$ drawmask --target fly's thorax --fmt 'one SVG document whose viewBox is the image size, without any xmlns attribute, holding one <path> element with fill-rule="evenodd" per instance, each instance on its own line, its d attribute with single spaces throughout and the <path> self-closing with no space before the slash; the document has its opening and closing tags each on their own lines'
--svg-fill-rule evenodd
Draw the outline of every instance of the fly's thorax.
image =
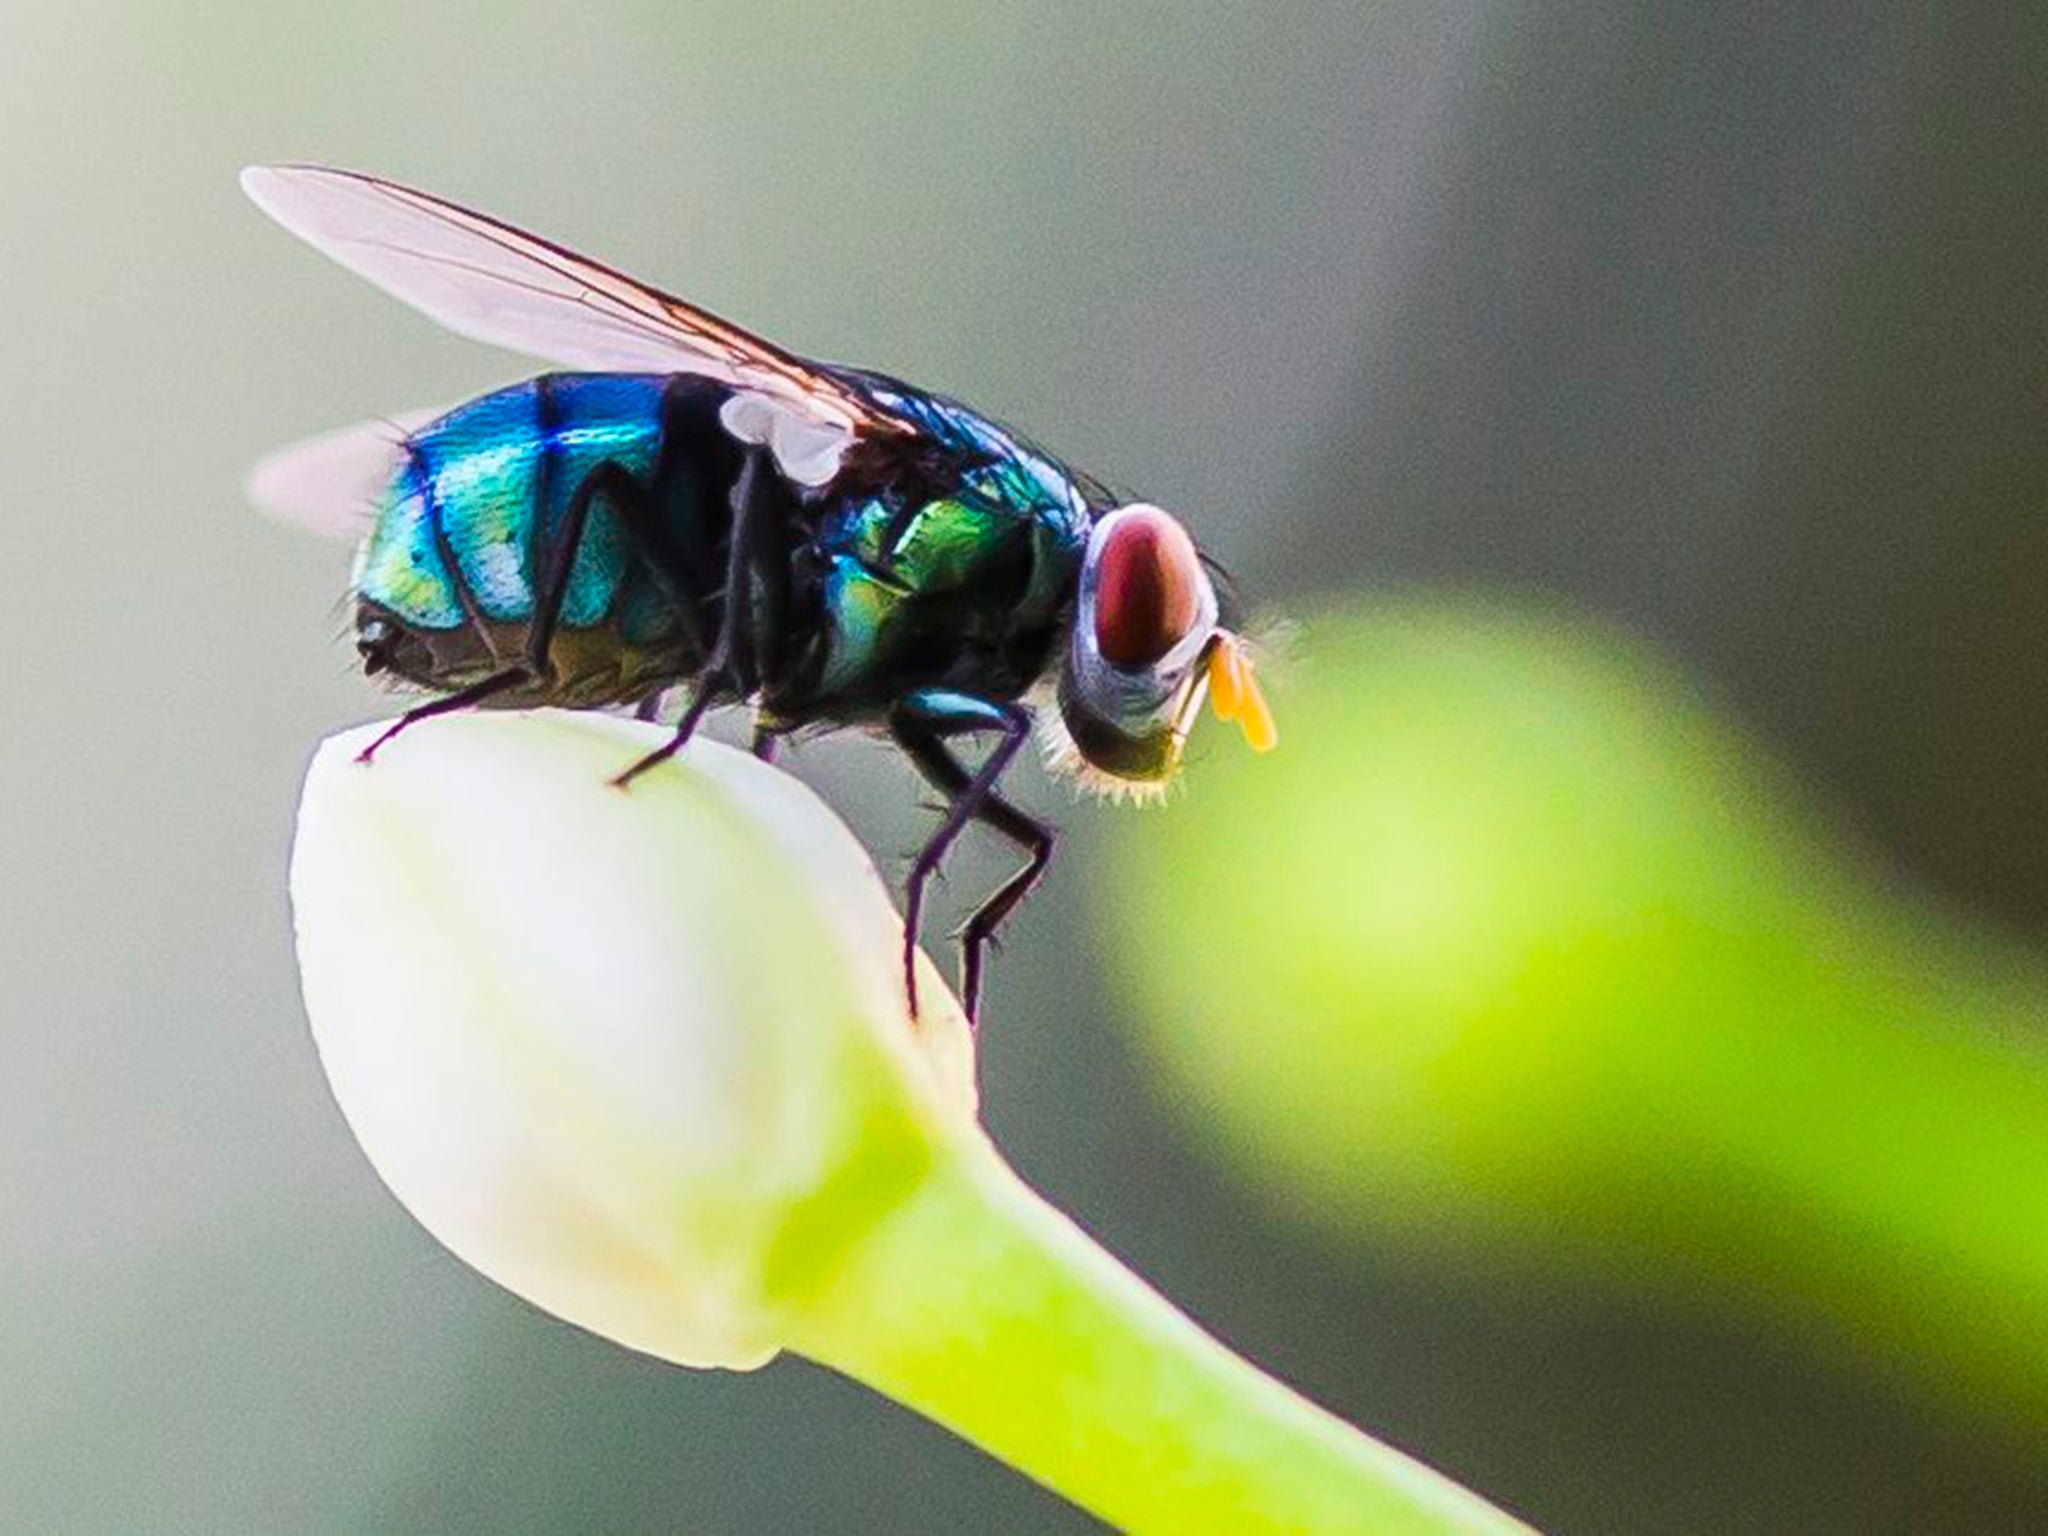
<svg viewBox="0 0 2048 1536">
<path fill-rule="evenodd" d="M 914 687 L 947 685 L 987 697 L 1014 697 L 1044 675 L 1053 662 L 1053 632 L 1070 600 L 1086 539 L 1086 514 L 1072 512 L 1070 496 L 1041 494 L 1030 481 L 1002 482 L 999 466 L 931 495 L 889 489 L 847 506 L 830 516 L 814 548 L 820 624 L 814 679 L 795 708 L 826 713 L 858 699 L 889 700 Z"/>
</svg>

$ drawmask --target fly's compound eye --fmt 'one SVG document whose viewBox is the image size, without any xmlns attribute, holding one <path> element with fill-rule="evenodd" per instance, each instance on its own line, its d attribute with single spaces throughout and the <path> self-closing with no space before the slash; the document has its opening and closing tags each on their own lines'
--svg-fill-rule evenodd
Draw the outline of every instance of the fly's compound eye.
<svg viewBox="0 0 2048 1536">
<path fill-rule="evenodd" d="M 1194 542 L 1176 520 L 1153 506 L 1135 506 L 1124 510 L 1106 530 L 1095 560 L 1093 596 L 1095 645 L 1103 658 L 1118 668 L 1135 669 L 1155 665 L 1190 635 L 1203 616 L 1205 584 Z"/>
</svg>

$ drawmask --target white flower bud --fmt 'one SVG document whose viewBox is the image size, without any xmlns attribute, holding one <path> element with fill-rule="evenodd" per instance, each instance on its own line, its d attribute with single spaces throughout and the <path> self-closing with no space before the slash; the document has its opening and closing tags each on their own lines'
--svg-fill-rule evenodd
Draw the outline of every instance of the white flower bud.
<svg viewBox="0 0 2048 1536">
<path fill-rule="evenodd" d="M 956 1138 L 975 1135 L 971 1039 L 950 992 L 923 960 L 921 1019 L 908 1020 L 900 968 L 901 920 L 859 843 L 805 786 L 744 754 L 704 740 L 622 792 L 608 780 L 663 737 L 658 728 L 589 714 L 459 715 L 409 729 L 365 767 L 353 761 L 374 727 L 327 741 L 307 775 L 291 878 L 304 991 L 315 1039 L 341 1109 L 380 1175 L 411 1212 L 463 1260 L 547 1310 L 634 1348 L 689 1365 L 757 1366 L 783 1347 L 790 1311 Z"/>
</svg>

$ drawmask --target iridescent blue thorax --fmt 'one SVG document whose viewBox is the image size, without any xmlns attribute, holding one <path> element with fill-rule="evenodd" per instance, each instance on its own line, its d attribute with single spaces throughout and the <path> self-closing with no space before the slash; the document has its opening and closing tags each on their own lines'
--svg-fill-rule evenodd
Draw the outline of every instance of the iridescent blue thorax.
<svg viewBox="0 0 2048 1536">
<path fill-rule="evenodd" d="M 828 497 L 806 562 L 818 569 L 821 625 L 810 702 L 858 713 L 884 706 L 912 686 L 972 687 L 984 697 L 1014 698 L 1047 670 L 1057 622 L 1070 605 L 1091 519 L 1090 504 L 1076 475 L 967 408 L 881 379 L 863 379 L 879 404 L 915 423 L 925 435 L 918 452 L 864 485 Z"/>
</svg>

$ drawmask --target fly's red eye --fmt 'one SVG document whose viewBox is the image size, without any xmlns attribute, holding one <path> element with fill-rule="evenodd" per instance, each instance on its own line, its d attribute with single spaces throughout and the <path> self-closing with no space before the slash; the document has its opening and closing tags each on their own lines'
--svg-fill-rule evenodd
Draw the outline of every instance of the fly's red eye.
<svg viewBox="0 0 2048 1536">
<path fill-rule="evenodd" d="M 1134 669 L 1155 663 L 1188 635 L 1200 616 L 1202 606 L 1199 561 L 1192 540 L 1176 520 L 1156 508 L 1144 507 L 1126 510 L 1107 532 L 1098 556 L 1095 591 L 1095 628 L 1098 651 L 1109 663 Z"/>
</svg>

